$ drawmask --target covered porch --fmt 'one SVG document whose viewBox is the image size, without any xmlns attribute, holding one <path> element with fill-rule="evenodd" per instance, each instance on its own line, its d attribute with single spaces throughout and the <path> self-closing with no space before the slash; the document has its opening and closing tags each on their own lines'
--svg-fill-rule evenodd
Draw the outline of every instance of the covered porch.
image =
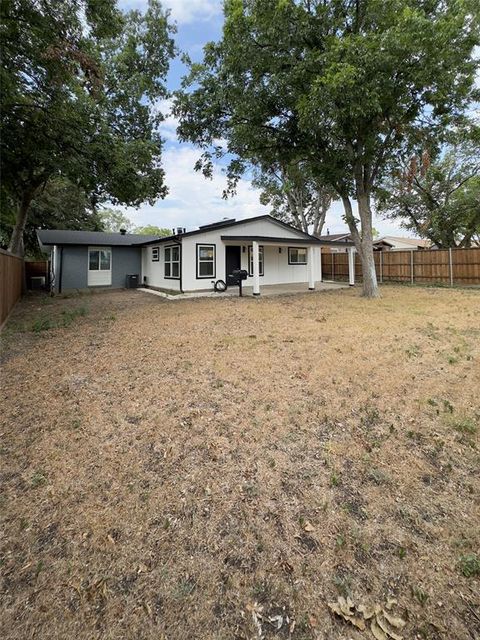
<svg viewBox="0 0 480 640">
<path fill-rule="evenodd" d="M 256 296 L 278 288 L 291 287 L 295 292 L 307 290 L 315 290 L 323 281 L 322 275 L 321 256 L 322 246 L 329 247 L 334 243 L 326 243 L 312 236 L 308 238 L 243 235 L 222 235 L 221 239 L 225 247 L 225 265 L 226 277 L 236 269 L 245 269 L 248 273 L 248 278 L 244 285 L 245 292 Z M 349 285 L 354 286 L 354 249 L 353 244 L 349 243 L 348 249 L 349 263 Z M 346 243 L 341 243 L 344 249 Z"/>
</svg>

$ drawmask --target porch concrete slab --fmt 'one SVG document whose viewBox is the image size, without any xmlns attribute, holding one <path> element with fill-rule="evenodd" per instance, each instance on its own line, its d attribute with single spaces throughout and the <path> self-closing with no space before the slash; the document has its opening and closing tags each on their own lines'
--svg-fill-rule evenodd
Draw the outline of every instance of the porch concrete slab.
<svg viewBox="0 0 480 640">
<path fill-rule="evenodd" d="M 260 290 L 260 297 L 265 296 L 306 293 L 315 293 L 315 292 L 348 288 L 349 284 L 345 283 L 327 282 L 323 281 L 321 282 L 315 282 L 315 290 L 309 290 L 307 282 L 303 283 L 292 283 L 273 285 L 261 285 Z M 253 296 L 253 287 L 248 286 L 243 288 L 244 295 L 249 295 Z"/>
<path fill-rule="evenodd" d="M 322 281 L 315 283 L 315 289 L 312 291 L 308 289 L 308 283 L 292 283 L 273 285 L 261 285 L 261 294 L 259 297 L 283 295 L 303 294 L 307 293 L 311 294 L 322 291 L 336 290 L 349 287 L 348 283 L 343 283 Z M 138 290 L 170 300 L 178 300 L 196 298 L 215 298 L 238 297 L 238 287 L 232 287 L 221 293 L 213 291 L 207 291 L 189 292 L 181 294 L 170 294 L 152 289 L 140 287 Z M 246 297 L 253 297 L 253 286 L 243 286 L 243 295 Z"/>
</svg>

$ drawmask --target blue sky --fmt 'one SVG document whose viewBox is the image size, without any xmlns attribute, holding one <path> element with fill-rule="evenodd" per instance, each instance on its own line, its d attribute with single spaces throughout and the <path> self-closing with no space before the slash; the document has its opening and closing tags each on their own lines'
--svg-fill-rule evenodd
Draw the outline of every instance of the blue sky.
<svg viewBox="0 0 480 640">
<path fill-rule="evenodd" d="M 259 201 L 259 192 L 253 188 L 248 180 L 242 180 L 238 187 L 236 196 L 226 201 L 222 199 L 222 192 L 225 185 L 225 178 L 219 165 L 211 181 L 194 171 L 194 165 L 200 154 L 199 150 L 190 145 L 178 142 L 176 135 L 176 120 L 168 115 L 162 126 L 162 134 L 165 140 L 163 159 L 169 193 L 164 200 L 159 200 L 154 206 L 144 205 L 137 209 L 129 208 L 124 210 L 135 225 L 153 225 L 170 228 L 180 226 L 190 229 L 226 217 L 241 219 L 270 212 Z M 220 39 L 223 20 L 222 0 L 164 0 L 163 5 L 171 10 L 171 20 L 176 22 L 177 32 L 175 39 L 178 49 L 189 54 L 192 59 L 201 60 L 203 47 L 208 41 Z M 328 213 L 324 233 L 328 227 L 331 233 L 342 232 L 346 227 L 341 217 L 342 205 L 335 202 Z M 176 90 L 186 69 L 178 58 L 172 62 L 168 78 L 169 90 Z M 400 228 L 380 219 L 374 219 L 374 225 L 382 235 L 407 235 Z M 136 9 L 145 10 L 148 0 L 119 0 L 119 5 L 122 10 Z M 162 112 L 168 114 L 170 105 L 167 101 L 160 105 Z"/>
</svg>

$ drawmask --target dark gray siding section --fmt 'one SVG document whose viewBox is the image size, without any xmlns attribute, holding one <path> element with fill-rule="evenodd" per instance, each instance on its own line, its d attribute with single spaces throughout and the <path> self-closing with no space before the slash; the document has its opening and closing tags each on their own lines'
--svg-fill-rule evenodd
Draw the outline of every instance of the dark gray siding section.
<svg viewBox="0 0 480 640">
<path fill-rule="evenodd" d="M 63 246 L 62 265 L 61 270 L 61 291 L 66 291 L 74 289 L 84 289 L 88 287 L 88 246 Z M 142 249 L 139 247 L 112 247 L 112 283 L 111 288 L 122 288 L 126 286 L 126 274 L 138 274 L 140 281 L 141 275 L 141 261 Z M 57 273 L 55 285 L 55 290 L 59 292 L 60 280 L 60 273 Z M 59 246 L 59 254 L 62 250 Z"/>
<path fill-rule="evenodd" d="M 112 247 L 112 288 L 122 288 L 126 286 L 126 274 L 138 274 L 139 278 L 139 282 L 141 282 L 141 263 L 142 249 L 138 247 Z"/>
<path fill-rule="evenodd" d="M 84 246 L 65 246 L 59 248 L 60 258 L 59 272 L 56 278 L 57 282 L 55 287 L 57 291 L 62 291 L 74 289 L 83 289 L 88 287 L 88 247 Z"/>
</svg>

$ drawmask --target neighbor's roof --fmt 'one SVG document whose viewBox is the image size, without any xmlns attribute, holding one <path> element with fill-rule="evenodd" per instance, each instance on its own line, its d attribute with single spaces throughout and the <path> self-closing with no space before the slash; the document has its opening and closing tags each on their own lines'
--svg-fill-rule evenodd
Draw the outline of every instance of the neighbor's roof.
<svg viewBox="0 0 480 640">
<path fill-rule="evenodd" d="M 350 242 L 350 232 L 346 232 L 348 233 L 332 234 L 328 234 L 317 236 L 319 240 L 324 241 L 332 242 L 336 242 L 341 241 Z"/>
<path fill-rule="evenodd" d="M 158 239 L 158 236 L 152 235 L 128 234 L 99 232 L 68 230 L 37 230 L 37 234 L 40 244 L 44 246 L 53 245 L 84 245 L 127 246 L 140 245 L 153 240 Z"/>
<path fill-rule="evenodd" d="M 424 247 L 426 248 L 431 247 L 432 243 L 430 240 L 426 239 L 404 237 L 388 236 L 384 236 L 374 241 L 374 243 L 382 241 L 388 243 L 396 242 L 403 243 L 414 246 Z"/>
</svg>

